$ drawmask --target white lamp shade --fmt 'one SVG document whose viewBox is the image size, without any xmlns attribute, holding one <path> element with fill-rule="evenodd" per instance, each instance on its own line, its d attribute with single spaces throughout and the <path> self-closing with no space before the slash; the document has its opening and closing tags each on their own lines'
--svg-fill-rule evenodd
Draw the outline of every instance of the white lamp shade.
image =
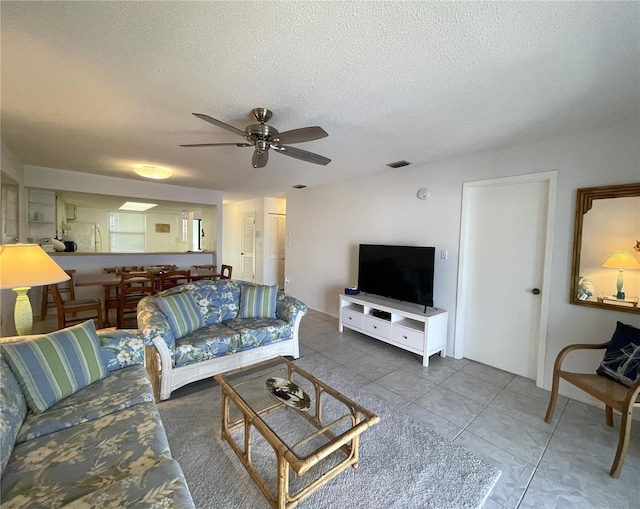
<svg viewBox="0 0 640 509">
<path fill-rule="evenodd" d="M 5 289 L 10 288 L 39 286 L 58 283 L 70 279 L 69 275 L 57 265 L 55 261 L 39 246 L 35 244 L 21 244 L 0 245 L 0 288 Z"/>
<path fill-rule="evenodd" d="M 636 259 L 628 252 L 624 251 L 615 251 L 605 262 L 602 266 L 608 268 L 621 269 L 640 269 L 640 265 Z"/>
</svg>

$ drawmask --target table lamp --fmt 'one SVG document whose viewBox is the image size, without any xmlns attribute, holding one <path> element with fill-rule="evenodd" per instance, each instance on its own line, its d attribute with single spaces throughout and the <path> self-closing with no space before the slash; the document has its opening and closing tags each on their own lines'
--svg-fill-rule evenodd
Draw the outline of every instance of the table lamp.
<svg viewBox="0 0 640 509">
<path fill-rule="evenodd" d="M 0 289 L 13 289 L 17 294 L 14 315 L 15 324 L 18 335 L 27 335 L 31 334 L 33 320 L 32 315 L 32 309 L 27 292 L 33 286 L 40 286 L 58 283 L 70 279 L 69 275 L 61 269 L 51 257 L 39 246 L 35 244 L 21 244 L 0 245 Z"/>
<path fill-rule="evenodd" d="M 617 291 L 616 298 L 621 300 L 625 298 L 624 292 L 622 292 L 623 282 L 623 275 L 624 269 L 640 269 L 640 265 L 634 257 L 629 252 L 621 251 L 616 251 L 609 257 L 603 265 L 602 267 L 618 269 L 617 284 Z"/>
</svg>

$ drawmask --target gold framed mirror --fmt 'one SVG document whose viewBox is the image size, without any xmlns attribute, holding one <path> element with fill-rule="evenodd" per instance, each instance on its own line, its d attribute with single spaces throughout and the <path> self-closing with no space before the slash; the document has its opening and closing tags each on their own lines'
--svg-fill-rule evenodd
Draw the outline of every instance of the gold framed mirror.
<svg viewBox="0 0 640 509">
<path fill-rule="evenodd" d="M 640 312 L 640 183 L 577 189 L 570 297 L 570 303 L 580 305 L 636 313 Z"/>
</svg>

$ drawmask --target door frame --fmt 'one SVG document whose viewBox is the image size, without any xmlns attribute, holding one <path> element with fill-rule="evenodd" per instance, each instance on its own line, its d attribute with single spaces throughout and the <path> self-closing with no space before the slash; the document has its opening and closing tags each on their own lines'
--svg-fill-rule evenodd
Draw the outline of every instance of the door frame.
<svg viewBox="0 0 640 509">
<path fill-rule="evenodd" d="M 463 283 L 466 279 L 468 274 L 467 245 L 469 237 L 470 219 L 473 212 L 469 200 L 469 194 L 472 189 L 492 187 L 543 181 L 548 183 L 545 245 L 543 254 L 540 320 L 538 331 L 538 351 L 536 385 L 541 388 L 544 378 L 544 372 L 546 349 L 546 341 L 549 307 L 552 253 L 558 170 L 537 173 L 520 175 L 463 183 L 459 265 L 458 269 L 456 314 L 454 340 L 454 357 L 458 359 L 463 358 L 465 333 L 464 320 L 467 305 L 472 305 L 472 296 L 467 295 L 466 287 Z"/>
</svg>

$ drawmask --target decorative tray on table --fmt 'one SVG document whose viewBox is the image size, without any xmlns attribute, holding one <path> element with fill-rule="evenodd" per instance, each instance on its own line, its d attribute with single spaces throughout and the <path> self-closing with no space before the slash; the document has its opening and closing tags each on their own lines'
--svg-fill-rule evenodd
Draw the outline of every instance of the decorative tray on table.
<svg viewBox="0 0 640 509">
<path fill-rule="evenodd" d="M 304 391 L 295 383 L 285 379 L 276 377 L 271 377 L 266 380 L 266 386 L 268 391 L 284 404 L 299 410 L 307 411 L 310 408 L 311 402 L 309 395 Z"/>
</svg>

